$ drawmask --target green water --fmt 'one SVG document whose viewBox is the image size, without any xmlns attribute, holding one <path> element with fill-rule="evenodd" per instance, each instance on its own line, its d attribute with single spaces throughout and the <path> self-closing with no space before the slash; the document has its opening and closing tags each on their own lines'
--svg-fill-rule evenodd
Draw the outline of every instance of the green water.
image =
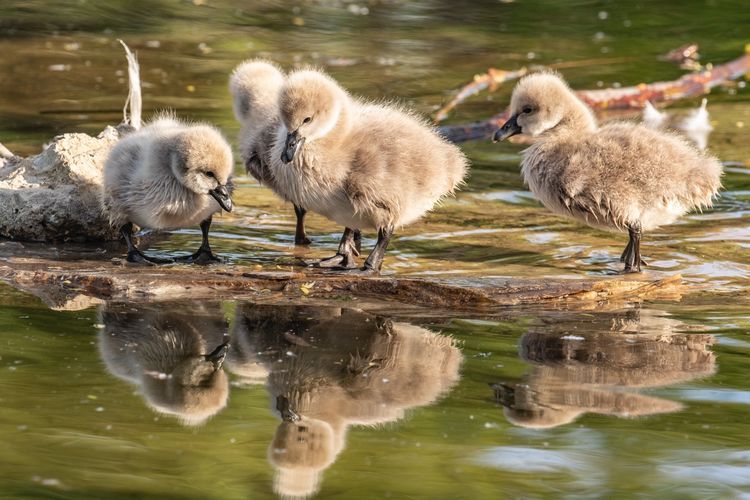
<svg viewBox="0 0 750 500">
<path fill-rule="evenodd" d="M 109 304 L 80 311 L 52 311 L 32 297 L 0 285 L 0 498 L 270 498 L 317 493 L 320 498 L 672 497 L 727 498 L 750 496 L 749 362 L 750 302 L 747 297 L 750 274 L 750 91 L 742 84 L 716 88 L 708 97 L 712 123 L 709 150 L 734 166 L 727 168 L 723 192 L 713 209 L 647 235 L 643 247 L 649 279 L 682 274 L 693 292 L 680 301 L 608 304 L 577 310 L 511 309 L 483 318 L 448 312 L 387 318 L 371 316 L 347 302 L 344 309 L 271 308 L 238 302 L 173 304 Z M 237 135 L 225 82 L 231 69 L 244 58 L 264 56 L 287 68 L 309 63 L 323 66 L 355 94 L 398 100 L 429 115 L 450 98 L 452 91 L 489 67 L 509 69 L 533 63 L 581 62 L 562 71 L 576 89 L 679 78 L 684 71 L 656 56 L 689 42 L 699 42 L 703 62 L 721 63 L 739 56 L 750 41 L 750 10 L 744 1 L 668 2 L 400 2 L 87 1 L 4 1 L 0 8 L 0 141 L 18 154 L 34 154 L 55 134 L 74 131 L 93 133 L 120 120 L 126 87 L 120 37 L 138 52 L 142 69 L 146 115 L 170 107 L 186 118 L 216 123 L 231 140 Z M 518 174 L 518 145 L 464 144 L 473 164 L 467 187 L 424 220 L 397 233 L 385 262 L 386 274 L 565 277 L 614 274 L 625 240 L 553 216 L 531 199 Z M 213 248 L 235 266 L 289 268 L 298 256 L 328 256 L 336 246 L 339 228 L 319 216 L 308 217 L 314 245 L 306 251 L 292 248 L 293 211 L 247 177 L 238 178 L 237 211 L 214 222 Z M 473 98 L 452 113 L 452 124 L 481 119 L 503 108 L 511 86 Z M 150 252 L 165 253 L 192 251 L 201 241 L 196 227 L 152 241 Z M 199 360 L 223 342 L 225 333 L 233 338 L 224 364 L 215 372 Z M 278 395 L 301 420 L 281 424 Z M 681 114 L 699 104 L 698 98 L 669 108 Z M 123 249 L 88 249 L 109 260 Z M 0 242 L 3 254 L 25 251 Z M 174 385 L 185 376 L 194 383 Z"/>
</svg>

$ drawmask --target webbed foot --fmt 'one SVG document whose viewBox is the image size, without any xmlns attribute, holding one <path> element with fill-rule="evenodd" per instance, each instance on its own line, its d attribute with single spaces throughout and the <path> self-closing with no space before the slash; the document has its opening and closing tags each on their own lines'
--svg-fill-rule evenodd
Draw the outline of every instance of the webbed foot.
<svg viewBox="0 0 750 500">
<path fill-rule="evenodd" d="M 154 257 L 149 257 L 144 254 L 137 249 L 135 250 L 131 250 L 128 252 L 126 260 L 131 263 L 145 265 L 161 265 L 174 263 L 174 260 L 170 259 L 166 259 Z"/>
<path fill-rule="evenodd" d="M 201 247 L 198 251 L 193 254 L 184 256 L 176 257 L 173 261 L 180 263 L 203 265 L 207 265 L 222 262 L 222 260 L 214 255 L 210 249 Z"/>
<path fill-rule="evenodd" d="M 371 267 L 364 265 L 366 266 L 354 268 L 333 268 L 337 271 L 351 275 L 362 276 L 374 276 L 379 275 L 379 271 Z"/>
</svg>

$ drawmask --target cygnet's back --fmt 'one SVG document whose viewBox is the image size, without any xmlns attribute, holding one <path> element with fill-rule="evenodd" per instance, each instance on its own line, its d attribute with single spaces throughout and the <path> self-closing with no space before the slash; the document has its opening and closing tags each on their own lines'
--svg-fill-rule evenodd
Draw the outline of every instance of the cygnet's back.
<svg viewBox="0 0 750 500">
<path fill-rule="evenodd" d="M 631 221 L 639 220 L 644 231 L 674 222 L 676 218 L 694 207 L 710 206 L 714 195 L 720 186 L 721 164 L 714 159 L 700 154 L 682 139 L 674 134 L 652 130 L 642 125 L 627 123 L 616 123 L 603 126 L 597 132 L 573 139 L 563 134 L 531 146 L 524 155 L 522 172 L 532 191 L 539 196 L 544 204 L 564 214 L 571 214 L 591 225 L 606 229 L 624 230 Z"/>
<path fill-rule="evenodd" d="M 229 180 L 233 165 L 231 150 L 227 142 L 216 129 L 208 125 L 188 125 L 166 115 L 120 140 L 111 151 L 104 168 L 103 204 L 109 212 L 112 225 L 121 225 L 128 221 L 150 229 L 169 229 L 196 226 L 222 209 L 221 205 L 208 193 L 217 186 L 225 186 Z"/>
<path fill-rule="evenodd" d="M 358 187 L 352 194 L 351 199 L 356 209 L 366 212 L 373 211 L 373 217 L 379 226 L 391 225 L 398 227 L 414 222 L 446 195 L 452 194 L 462 182 L 467 172 L 467 161 L 459 149 L 442 138 L 432 126 L 412 113 L 391 105 L 362 103 L 356 102 L 355 107 L 356 125 L 347 141 L 352 147 L 353 156 L 349 183 Z M 376 200 L 385 201 L 392 214 L 381 213 Z M 392 220 L 387 220 L 389 214 Z"/>
</svg>

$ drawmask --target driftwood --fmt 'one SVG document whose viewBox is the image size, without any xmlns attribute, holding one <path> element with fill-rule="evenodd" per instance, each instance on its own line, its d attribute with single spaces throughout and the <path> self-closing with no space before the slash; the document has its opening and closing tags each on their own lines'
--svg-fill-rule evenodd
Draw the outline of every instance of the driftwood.
<svg viewBox="0 0 750 500">
<path fill-rule="evenodd" d="M 491 279 L 466 278 L 448 279 L 397 277 L 365 277 L 292 268 L 287 271 L 254 271 L 238 266 L 213 266 L 208 268 L 181 266 L 136 268 L 120 262 L 86 260 L 68 261 L 39 258 L 10 257 L 0 261 L 0 280 L 42 298 L 49 306 L 59 309 L 81 309 L 106 300 L 124 301 L 165 301 L 181 299 L 193 300 L 241 298 L 261 302 L 310 304 L 314 303 L 352 301 L 359 307 L 369 303 L 373 308 L 394 301 L 405 305 L 446 310 L 486 310 L 499 307 L 532 304 L 579 303 L 661 297 L 678 298 L 681 292 L 681 276 L 649 281 L 638 275 L 618 276 L 602 279 L 558 280 Z"/>
<path fill-rule="evenodd" d="M 576 94 L 596 112 L 613 110 L 641 109 L 648 103 L 666 103 L 707 94 L 712 88 L 750 73 L 750 45 L 748 45 L 746 53 L 740 57 L 724 64 L 713 66 L 707 65 L 700 71 L 684 75 L 677 80 L 641 84 L 627 87 L 576 91 Z M 437 113 L 436 120 L 440 121 L 446 117 L 451 109 L 470 96 L 488 88 L 493 89 L 503 83 L 520 77 L 529 72 L 526 67 L 515 71 L 489 70 L 487 74 L 475 77 L 474 81 L 462 88 L 453 100 Z M 441 126 L 440 131 L 447 139 L 457 143 L 474 140 L 487 139 L 508 119 L 509 113 L 507 109 L 502 112 L 484 120 L 469 124 Z"/>
</svg>

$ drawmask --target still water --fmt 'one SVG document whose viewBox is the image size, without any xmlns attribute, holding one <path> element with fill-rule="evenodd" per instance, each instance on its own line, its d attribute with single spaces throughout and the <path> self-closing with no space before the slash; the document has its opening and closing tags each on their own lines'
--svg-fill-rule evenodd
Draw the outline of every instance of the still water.
<svg viewBox="0 0 750 500">
<path fill-rule="evenodd" d="M 34 299 L 2 287 L 0 348 L 3 494 L 8 497 L 93 498 L 247 498 L 302 497 L 318 492 L 321 498 L 478 498 L 546 496 L 625 497 L 633 494 L 680 497 L 730 497 L 750 493 L 750 452 L 746 417 L 750 405 L 748 315 L 746 308 L 725 307 L 719 315 L 711 308 L 693 307 L 688 315 L 679 304 L 617 305 L 590 311 L 507 311 L 497 318 L 375 316 L 355 308 L 272 306 L 238 302 L 209 303 L 111 304 L 76 312 L 50 311 Z"/>
<path fill-rule="evenodd" d="M 680 301 L 600 305 L 587 310 L 509 309 L 483 319 L 449 311 L 378 318 L 347 302 L 336 308 L 274 307 L 238 302 L 206 303 L 109 304 L 80 311 L 54 311 L 3 284 L 0 293 L 0 498 L 276 498 L 280 497 L 363 498 L 626 497 L 722 498 L 750 496 L 749 354 L 750 202 L 750 92 L 743 81 L 715 89 L 708 97 L 712 124 L 709 151 L 728 163 L 723 190 L 713 209 L 647 235 L 643 250 L 650 279 L 681 273 L 692 292 Z M 459 87 L 490 67 L 515 69 L 523 65 L 571 62 L 562 72 L 574 88 L 597 88 L 676 78 L 685 72 L 657 56 L 689 42 L 700 43 L 702 62 L 722 63 L 739 56 L 749 41 L 750 10 L 745 1 L 635 2 L 263 1 L 202 0 L 56 1 L 10 1 L 0 3 L 0 141 L 18 154 L 34 154 L 55 134 L 76 131 L 94 134 L 119 121 L 127 85 L 120 37 L 139 53 L 142 71 L 146 116 L 169 107 L 187 119 L 214 122 L 232 141 L 237 134 L 226 84 L 229 71 L 246 57 L 266 57 L 287 68 L 308 64 L 321 65 L 356 95 L 396 100 L 430 116 Z M 473 164 L 467 187 L 420 223 L 398 233 L 384 262 L 387 274 L 558 277 L 613 274 L 625 240 L 553 216 L 535 202 L 519 179 L 519 145 L 463 144 Z M 298 257 L 325 257 L 335 249 L 339 228 L 314 214 L 307 219 L 314 246 L 300 251 L 292 248 L 293 210 L 238 171 L 237 211 L 215 220 L 211 244 L 230 264 L 257 269 L 290 268 Z M 473 98 L 451 114 L 452 124 L 484 118 L 504 108 L 512 86 Z M 173 232 L 149 243 L 156 254 L 191 251 L 201 242 L 198 229 Z M 86 251 L 107 260 L 124 249 L 92 246 Z M 684 113 L 700 104 L 698 99 L 673 106 L 669 112 Z M 4 255 L 26 249 L 0 242 Z"/>
</svg>

